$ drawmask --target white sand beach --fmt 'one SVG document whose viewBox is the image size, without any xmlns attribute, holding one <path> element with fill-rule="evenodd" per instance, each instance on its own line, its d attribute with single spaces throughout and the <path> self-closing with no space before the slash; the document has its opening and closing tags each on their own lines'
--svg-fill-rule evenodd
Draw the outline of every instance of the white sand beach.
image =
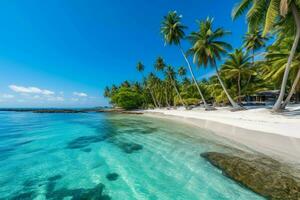
<svg viewBox="0 0 300 200">
<path fill-rule="evenodd" d="M 158 113 L 166 115 L 173 116 L 196 119 L 206 120 L 213 121 L 234 126 L 252 130 L 292 137 L 300 138 L 300 105 L 289 107 L 287 112 L 276 114 L 272 113 L 269 108 L 251 108 L 245 111 L 231 112 L 229 107 L 225 107 L 219 108 L 215 111 L 206 111 L 202 108 L 195 109 L 191 110 L 185 110 L 181 108 L 175 110 L 173 109 L 164 109 L 146 110 L 145 113 Z"/>
<path fill-rule="evenodd" d="M 206 111 L 202 108 L 196 108 L 192 110 L 186 110 L 182 108 L 176 109 L 164 109 L 146 110 L 143 112 L 147 115 L 157 117 L 163 117 L 191 124 L 212 131 L 216 134 L 247 146 L 260 152 L 272 156 L 277 156 L 282 159 L 292 161 L 296 164 L 300 164 L 297 160 L 300 160 L 300 105 L 295 105 L 289 107 L 287 112 L 277 114 L 271 113 L 270 108 L 262 107 L 254 108 L 250 108 L 244 111 L 231 112 L 229 107 L 225 107 L 219 108 L 215 111 Z"/>
</svg>

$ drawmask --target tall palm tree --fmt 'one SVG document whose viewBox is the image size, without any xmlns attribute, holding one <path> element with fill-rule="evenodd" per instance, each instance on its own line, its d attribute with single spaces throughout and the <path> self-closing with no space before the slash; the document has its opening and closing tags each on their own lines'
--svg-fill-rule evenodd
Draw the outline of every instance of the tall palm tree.
<svg viewBox="0 0 300 200">
<path fill-rule="evenodd" d="M 179 97 L 180 101 L 182 104 L 182 105 L 186 107 L 186 105 L 182 98 L 182 96 L 180 94 L 176 85 L 176 74 L 172 66 L 169 66 L 167 67 L 165 72 L 170 79 L 177 95 Z"/>
<path fill-rule="evenodd" d="M 270 67 L 269 71 L 263 75 L 265 75 L 265 79 L 270 79 L 274 81 L 275 82 L 279 82 L 281 78 L 282 79 L 286 65 L 289 53 L 289 46 L 290 48 L 292 42 L 292 38 L 286 38 L 283 40 L 277 41 L 274 45 L 270 46 L 266 55 L 267 62 Z M 299 84 L 300 74 L 300 48 L 298 47 L 295 54 L 294 58 L 291 64 L 290 75 L 290 79 L 288 80 L 294 80 L 288 95 L 284 101 L 281 106 L 282 109 L 285 109 L 296 89 L 298 84 Z"/>
<path fill-rule="evenodd" d="M 152 89 L 153 87 L 153 94 L 157 102 L 159 108 L 163 107 L 162 106 L 162 102 L 161 104 L 162 98 L 162 83 L 160 79 L 153 73 L 151 72 L 148 77 L 149 85 Z"/>
<path fill-rule="evenodd" d="M 254 74 L 255 72 L 250 68 L 250 64 L 249 60 L 251 59 L 249 55 L 246 53 L 244 53 L 242 49 L 236 49 L 234 52 L 229 54 L 229 57 L 222 66 L 221 71 L 224 75 L 225 75 L 226 79 L 237 80 L 238 100 L 240 104 L 241 102 L 241 86 L 242 80 L 240 80 L 244 77 L 249 77 L 249 76 Z"/>
<path fill-rule="evenodd" d="M 300 16 L 298 10 L 300 2 L 299 1 L 277 0 L 262 1 L 252 0 L 243 0 L 233 9 L 232 16 L 234 19 L 241 15 L 249 8 L 250 8 L 247 14 L 247 18 L 250 28 L 255 29 L 260 27 L 258 26 L 263 26 L 263 36 L 264 36 L 273 29 L 275 25 L 281 17 L 285 17 L 289 11 L 291 11 L 295 22 L 296 27 L 296 31 L 294 40 L 293 45 L 291 49 L 285 69 L 284 75 L 282 81 L 279 97 L 273 107 L 273 111 L 277 112 L 281 110 L 281 105 L 285 95 L 285 91 L 291 66 L 299 41 L 300 37 Z"/>
<path fill-rule="evenodd" d="M 179 47 L 180 50 L 188 67 L 193 80 L 195 85 L 196 86 L 199 93 L 204 104 L 206 110 L 212 110 L 212 108 L 207 104 L 201 91 L 194 75 L 194 73 L 186 55 L 181 45 L 181 41 L 185 36 L 184 30 L 186 27 L 181 22 L 181 16 L 176 13 L 178 12 L 174 11 L 171 11 L 165 16 L 161 26 L 161 32 L 164 38 L 165 44 L 171 45 L 173 44 Z"/>
<path fill-rule="evenodd" d="M 223 89 L 226 94 L 228 99 L 235 110 L 243 109 L 237 104 L 231 97 L 226 88 L 222 80 L 221 79 L 219 71 L 217 65 L 217 60 L 220 60 L 222 55 L 226 54 L 227 50 L 231 49 L 231 45 L 218 39 L 220 39 L 224 36 L 230 33 L 225 31 L 221 28 L 218 28 L 214 30 L 212 26 L 213 19 L 207 18 L 206 20 L 199 22 L 199 32 L 192 32 L 188 37 L 193 46 L 189 49 L 188 53 L 193 55 L 193 60 L 198 66 L 202 66 L 206 67 L 209 65 L 215 68 L 216 74 L 221 85 Z"/>
<path fill-rule="evenodd" d="M 243 39 L 243 47 L 245 47 L 247 51 L 251 51 L 252 57 L 252 67 L 254 67 L 255 61 L 255 51 L 256 51 L 265 46 L 265 42 L 267 41 L 267 37 L 263 37 L 262 34 L 263 33 L 259 30 L 253 30 L 253 31 L 246 33 L 246 34 Z M 248 85 L 250 82 L 252 76 L 250 75 L 249 75 L 246 87 L 248 87 Z"/>
<path fill-rule="evenodd" d="M 166 65 L 162 57 L 159 56 L 156 60 L 156 61 L 154 65 L 155 70 L 158 72 L 164 72 L 164 71 L 166 67 Z M 164 87 L 165 98 L 167 106 L 170 107 L 170 105 L 168 101 L 168 92 L 166 87 Z"/>
<path fill-rule="evenodd" d="M 143 80 L 147 80 L 146 79 L 143 72 L 144 72 L 145 66 L 140 62 L 138 62 L 136 67 L 137 71 L 141 73 L 142 75 Z M 155 98 L 151 88 L 149 87 L 148 86 L 147 81 L 146 83 L 146 87 L 149 91 L 155 107 L 157 108 L 158 107 L 157 102 Z"/>
</svg>

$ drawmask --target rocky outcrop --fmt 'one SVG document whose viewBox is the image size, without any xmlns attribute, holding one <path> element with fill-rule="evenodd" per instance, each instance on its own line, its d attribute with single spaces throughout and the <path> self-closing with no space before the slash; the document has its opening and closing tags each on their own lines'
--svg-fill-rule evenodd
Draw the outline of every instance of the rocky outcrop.
<svg viewBox="0 0 300 200">
<path fill-rule="evenodd" d="M 207 152 L 200 155 L 207 160 L 213 165 L 222 170 L 223 174 L 232 179 L 245 186 L 255 192 L 269 199 L 276 200 L 300 200 L 300 180 L 296 177 L 290 174 L 281 163 L 271 158 L 267 157 L 254 155 L 245 153 L 241 156 L 237 156 L 229 154 L 214 152 Z"/>
</svg>

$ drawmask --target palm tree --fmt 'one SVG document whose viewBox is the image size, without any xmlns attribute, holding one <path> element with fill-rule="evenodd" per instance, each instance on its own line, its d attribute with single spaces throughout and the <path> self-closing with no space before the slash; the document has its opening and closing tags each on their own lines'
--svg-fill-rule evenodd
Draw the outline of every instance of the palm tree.
<svg viewBox="0 0 300 200">
<path fill-rule="evenodd" d="M 148 77 L 149 86 L 152 88 L 153 88 L 153 94 L 157 102 L 159 108 L 163 107 L 162 106 L 161 100 L 162 98 L 161 92 L 162 88 L 161 85 L 162 85 L 161 81 L 155 74 L 151 72 Z"/>
<path fill-rule="evenodd" d="M 140 62 L 138 62 L 136 67 L 138 72 L 140 72 L 142 75 L 142 77 L 145 81 L 146 79 L 143 72 L 144 72 L 145 66 Z M 154 96 L 151 88 L 147 86 L 149 85 L 147 83 L 146 81 L 146 88 L 148 88 L 152 99 L 155 107 L 157 108 L 158 107 L 157 102 Z"/>
<path fill-rule="evenodd" d="M 166 65 L 162 57 L 158 57 L 156 60 L 155 64 L 154 65 L 155 70 L 158 72 L 163 72 L 165 70 L 166 66 Z M 168 101 L 168 93 L 166 87 L 164 87 L 164 90 L 166 102 L 167 106 L 170 107 L 170 105 Z"/>
<path fill-rule="evenodd" d="M 224 75 L 225 75 L 226 79 L 235 80 L 237 80 L 238 100 L 240 104 L 241 102 L 241 87 L 242 77 L 248 77 L 254 74 L 255 72 L 250 68 L 250 64 L 249 60 L 251 59 L 249 55 L 246 53 L 244 53 L 242 49 L 236 49 L 234 52 L 229 54 L 229 57 L 222 66 L 221 71 Z"/>
<path fill-rule="evenodd" d="M 205 68 L 209 65 L 215 68 L 216 74 L 221 85 L 223 89 L 226 94 L 228 99 L 235 110 L 243 109 L 237 104 L 231 97 L 228 92 L 220 76 L 219 71 L 217 67 L 217 60 L 220 60 L 223 54 L 227 53 L 227 50 L 231 49 L 231 45 L 225 42 L 219 40 L 217 39 L 221 38 L 229 33 L 225 31 L 221 28 L 217 28 L 215 31 L 212 26 L 213 19 L 207 18 L 206 20 L 199 22 L 199 32 L 192 32 L 188 38 L 192 44 L 192 46 L 188 52 L 188 53 L 193 55 L 193 61 L 199 66 L 203 65 Z"/>
<path fill-rule="evenodd" d="M 165 72 L 170 79 L 177 95 L 179 98 L 182 104 L 182 105 L 186 107 L 186 105 L 182 98 L 182 96 L 180 94 L 176 85 L 176 74 L 172 66 L 168 66 L 166 69 L 166 72 Z"/>
<path fill-rule="evenodd" d="M 295 23 L 296 27 L 296 31 L 294 40 L 293 45 L 290 51 L 284 74 L 282 81 L 279 97 L 273 107 L 273 111 L 277 112 L 281 110 L 281 105 L 285 95 L 285 91 L 291 66 L 299 41 L 300 37 L 300 17 L 298 12 L 298 8 L 300 3 L 299 1 L 277 0 L 262 1 L 252 0 L 242 0 L 241 3 L 236 6 L 233 10 L 232 15 L 234 19 L 241 15 L 252 5 L 250 9 L 247 14 L 247 18 L 249 25 L 250 29 L 255 29 L 262 25 L 263 25 L 263 36 L 265 36 L 274 26 L 282 16 L 285 17 L 290 9 L 291 10 Z"/>
<path fill-rule="evenodd" d="M 284 38 L 286 39 L 276 41 L 274 45 L 271 46 L 267 49 L 269 50 L 267 54 L 266 55 L 267 62 L 270 67 L 269 72 L 268 70 L 265 74 L 265 79 L 270 79 L 274 81 L 275 82 L 279 82 L 281 78 L 282 79 L 286 65 L 289 53 L 289 48 L 292 44 L 292 38 Z M 291 64 L 290 73 L 290 79 L 288 80 L 294 80 L 288 95 L 284 101 L 281 106 L 281 109 L 285 109 L 296 89 L 299 82 L 300 76 L 300 48 L 298 47 L 295 54 L 294 58 Z"/>
<path fill-rule="evenodd" d="M 104 97 L 108 97 L 108 99 L 111 95 L 111 91 L 109 87 L 105 87 L 104 92 Z"/>
<path fill-rule="evenodd" d="M 184 67 L 179 67 L 177 72 L 178 74 L 181 78 L 185 76 L 186 74 L 186 68 Z"/>
<path fill-rule="evenodd" d="M 127 88 L 131 87 L 131 83 L 130 85 L 129 81 L 125 80 L 121 85 L 122 87 L 126 87 Z"/>
<path fill-rule="evenodd" d="M 254 31 L 246 33 L 246 34 L 243 39 L 243 46 L 249 51 L 251 51 L 252 55 L 252 66 L 254 65 L 255 57 L 255 51 L 260 49 L 260 48 L 265 46 L 265 42 L 267 41 L 267 38 L 262 36 L 262 34 L 260 30 L 254 30 Z"/>
<path fill-rule="evenodd" d="M 198 91 L 204 104 L 206 110 L 212 110 L 212 109 L 206 102 L 197 82 L 190 64 L 184 51 L 181 45 L 181 41 L 185 36 L 184 29 L 186 28 L 181 22 L 181 16 L 176 13 L 178 12 L 174 11 L 171 11 L 165 16 L 161 26 L 161 32 L 164 38 L 165 44 L 171 45 L 173 44 L 179 47 L 180 50 L 188 67 L 195 85 L 196 85 Z"/>
</svg>

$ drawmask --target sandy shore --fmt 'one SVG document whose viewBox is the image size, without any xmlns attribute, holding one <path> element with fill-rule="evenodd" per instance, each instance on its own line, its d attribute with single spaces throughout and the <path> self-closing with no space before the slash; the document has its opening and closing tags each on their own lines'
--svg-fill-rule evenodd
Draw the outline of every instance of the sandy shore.
<svg viewBox="0 0 300 200">
<path fill-rule="evenodd" d="M 272 114 L 268 108 L 261 108 L 249 109 L 245 111 L 231 112 L 229 108 L 219 108 L 215 111 L 206 111 L 202 108 L 190 110 L 179 109 L 175 110 L 159 109 L 143 111 L 145 114 L 151 116 L 168 118 L 174 120 L 180 120 L 181 122 L 188 123 L 201 128 L 213 131 L 216 134 L 234 141 L 247 146 L 252 149 L 270 156 L 296 164 L 300 164 L 300 106 L 289 107 L 289 112 L 278 114 Z"/>
</svg>

